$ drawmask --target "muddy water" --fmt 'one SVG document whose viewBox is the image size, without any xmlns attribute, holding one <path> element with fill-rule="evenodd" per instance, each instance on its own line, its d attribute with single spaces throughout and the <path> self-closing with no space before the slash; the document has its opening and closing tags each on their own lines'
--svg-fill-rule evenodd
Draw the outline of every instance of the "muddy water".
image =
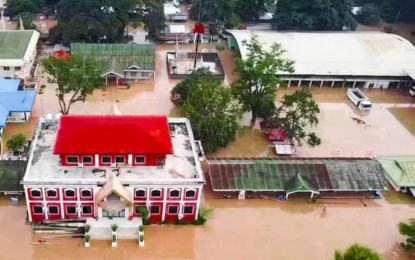
<svg viewBox="0 0 415 260">
<path fill-rule="evenodd" d="M 355 242 L 370 246 L 382 254 L 385 259 L 410 259 L 402 254 L 398 244 L 402 239 L 397 230 L 396 224 L 413 216 L 414 207 L 406 205 L 391 205 L 383 200 L 366 201 L 350 200 L 325 202 L 328 206 L 327 214 L 322 214 L 322 204 L 302 201 L 278 202 L 261 200 L 213 200 L 211 194 L 205 194 L 205 204 L 214 210 L 206 226 L 150 226 L 145 229 L 145 248 L 139 248 L 136 241 L 120 241 L 117 248 L 110 248 L 110 241 L 92 241 L 91 248 L 84 248 L 82 239 L 58 239 L 52 240 L 58 245 L 31 245 L 32 237 L 30 226 L 25 224 L 25 205 L 13 206 L 7 197 L 0 198 L 0 223 L 2 223 L 0 231 L 0 259 L 139 259 L 297 259 L 333 259 L 334 249 L 343 249 Z"/>
</svg>

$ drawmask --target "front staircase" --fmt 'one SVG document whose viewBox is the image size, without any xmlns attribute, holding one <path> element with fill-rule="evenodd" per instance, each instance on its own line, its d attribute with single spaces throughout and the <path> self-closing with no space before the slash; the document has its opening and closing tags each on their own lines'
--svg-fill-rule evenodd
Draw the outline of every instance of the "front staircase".
<svg viewBox="0 0 415 260">
<path fill-rule="evenodd" d="M 92 219 L 88 219 L 86 224 L 90 225 L 91 240 L 112 240 L 112 231 L 111 226 L 115 223 L 118 227 L 116 232 L 117 234 L 117 239 L 138 239 L 139 236 L 138 233 L 139 226 L 142 225 L 142 218 L 134 218 L 130 220 L 123 218 L 114 218 L 112 219 L 102 218 L 98 220 Z"/>
</svg>

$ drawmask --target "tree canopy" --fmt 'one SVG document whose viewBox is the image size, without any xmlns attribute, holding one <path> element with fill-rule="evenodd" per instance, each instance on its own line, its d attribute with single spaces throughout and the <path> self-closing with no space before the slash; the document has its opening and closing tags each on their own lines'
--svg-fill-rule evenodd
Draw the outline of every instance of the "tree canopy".
<svg viewBox="0 0 415 260">
<path fill-rule="evenodd" d="M 356 5 L 364 6 L 366 4 L 371 4 L 379 9 L 380 15 L 385 21 L 390 22 L 415 22 L 415 0 L 356 0 Z"/>
<path fill-rule="evenodd" d="M 311 0 L 307 1 L 299 0 L 279 0 L 275 12 L 273 22 L 273 27 L 278 30 L 313 30 L 336 31 L 345 29 L 352 30 L 356 28 L 357 24 L 351 13 L 351 9 L 352 5 L 351 0 Z"/>
<path fill-rule="evenodd" d="M 278 105 L 275 113 L 268 122 L 277 127 L 282 127 L 287 133 L 290 140 L 300 146 L 301 146 L 304 142 L 310 146 L 315 146 L 320 145 L 321 141 L 314 132 L 307 131 L 308 128 L 317 126 L 318 122 L 318 116 L 320 112 L 318 104 L 313 100 L 312 95 L 309 89 L 303 88 L 304 89 L 297 90 L 292 94 L 284 96 L 283 100 Z"/>
<path fill-rule="evenodd" d="M 136 25 L 145 23 L 151 34 L 155 34 L 154 30 L 158 30 L 164 26 L 163 0 L 122 0 L 114 1 L 90 0 L 86 1 L 72 0 L 62 0 L 56 5 L 58 26 L 53 30 L 54 38 L 62 39 L 65 43 L 81 41 L 88 42 L 115 42 L 119 41 L 123 38 L 125 29 L 128 24 Z M 154 14 L 162 14 L 156 16 Z"/>
<path fill-rule="evenodd" d="M 279 44 L 272 45 L 269 51 L 265 49 L 263 45 L 258 40 L 257 36 L 253 35 L 250 41 L 244 43 L 247 47 L 248 53 L 246 59 L 237 59 L 236 64 L 236 70 L 239 74 L 239 79 L 235 81 L 232 85 L 233 94 L 243 106 L 243 108 L 246 112 L 251 111 L 252 115 L 251 126 L 255 125 L 257 118 L 264 103 L 274 99 L 276 91 L 277 85 L 282 83 L 282 82 L 278 74 L 282 72 L 294 72 L 293 66 L 294 62 L 286 59 L 282 56 L 285 52 Z"/>
<path fill-rule="evenodd" d="M 101 77 L 101 68 L 95 59 L 73 54 L 69 59 L 57 58 L 52 56 L 42 61 L 42 64 L 46 72 L 51 76 L 48 76 L 48 83 L 57 84 L 56 93 L 59 103 L 61 114 L 68 115 L 72 104 L 76 102 L 85 102 L 86 96 L 92 94 L 95 89 L 100 88 L 103 84 L 103 80 Z"/>
<path fill-rule="evenodd" d="M 232 99 L 232 95 L 230 90 L 222 85 L 221 82 L 208 72 L 200 72 L 194 72 L 189 78 L 185 79 L 183 84 L 173 90 L 172 93 L 182 93 L 182 101 L 178 104 L 182 104 L 181 108 L 183 113 L 190 119 L 193 129 L 196 138 L 200 139 L 206 152 L 210 153 L 214 152 L 220 148 L 224 147 L 234 140 L 239 128 L 239 123 L 242 112 L 238 104 Z M 177 88 L 181 89 L 178 92 Z"/>
<path fill-rule="evenodd" d="M 355 244 L 350 247 L 343 253 L 340 253 L 342 252 L 336 250 L 335 255 L 335 260 L 381 260 L 380 256 L 376 252 L 369 248 L 358 244 Z"/>
<path fill-rule="evenodd" d="M 404 222 L 399 223 L 398 227 L 399 229 L 400 234 L 406 237 L 406 241 L 402 243 L 401 244 L 405 251 L 414 253 L 415 251 L 415 220 L 411 220 L 406 223 Z"/>
</svg>

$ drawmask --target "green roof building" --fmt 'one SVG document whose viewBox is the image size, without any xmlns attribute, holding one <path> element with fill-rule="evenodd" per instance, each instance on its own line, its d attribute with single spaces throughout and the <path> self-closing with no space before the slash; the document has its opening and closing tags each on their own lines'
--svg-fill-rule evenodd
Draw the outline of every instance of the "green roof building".
<svg viewBox="0 0 415 260">
<path fill-rule="evenodd" d="M 376 158 L 382 166 L 386 174 L 386 178 L 395 190 L 405 192 L 409 189 L 415 197 L 415 156 L 383 156 Z"/>
<path fill-rule="evenodd" d="M 133 83 L 150 79 L 154 77 L 155 63 L 155 58 L 156 44 L 100 44 L 78 43 L 71 43 L 71 52 L 95 58 L 99 62 L 101 63 L 103 72 L 102 76 L 105 77 L 107 85 L 122 85 L 126 83 Z"/>
<path fill-rule="evenodd" d="M 362 192 L 384 190 L 388 189 L 387 184 L 382 167 L 377 161 L 369 159 L 324 159 L 303 158 L 299 159 L 285 159 L 281 160 L 271 159 L 213 159 L 209 160 L 209 174 L 211 181 L 213 191 L 220 192 L 234 191 L 285 192 L 287 197 L 291 194 L 298 193 L 310 193 L 311 197 L 322 192 Z"/>
<path fill-rule="evenodd" d="M 37 44 L 40 34 L 34 30 L 0 30 L 0 76 L 10 78 L 16 78 L 25 79 L 29 77 L 37 54 Z"/>
</svg>

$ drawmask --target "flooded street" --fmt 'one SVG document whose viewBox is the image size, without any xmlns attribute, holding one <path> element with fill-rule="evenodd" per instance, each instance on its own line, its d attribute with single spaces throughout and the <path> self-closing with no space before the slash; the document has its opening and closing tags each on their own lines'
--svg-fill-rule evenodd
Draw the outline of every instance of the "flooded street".
<svg viewBox="0 0 415 260">
<path fill-rule="evenodd" d="M 56 245 L 31 245 L 32 235 L 30 226 L 25 224 L 25 208 L 22 202 L 19 206 L 12 205 L 7 197 L 0 198 L 1 222 L 0 241 L 4 249 L 0 251 L 0 259 L 152 259 L 305 259 L 333 259 L 334 249 L 343 249 L 356 242 L 375 248 L 386 259 L 408 259 L 402 254 L 398 244 L 402 239 L 397 230 L 397 223 L 412 217 L 415 207 L 402 204 L 389 204 L 384 200 L 325 200 L 328 206 L 327 215 L 322 214 L 322 203 L 309 203 L 300 199 L 287 202 L 280 202 L 261 200 L 214 200 L 209 192 L 205 192 L 205 205 L 213 209 L 212 215 L 205 226 L 150 226 L 145 229 L 145 248 L 139 248 L 135 240 L 121 240 L 117 248 L 111 248 L 109 241 L 92 241 L 91 248 L 84 248 L 82 239 L 55 239 Z"/>
</svg>

